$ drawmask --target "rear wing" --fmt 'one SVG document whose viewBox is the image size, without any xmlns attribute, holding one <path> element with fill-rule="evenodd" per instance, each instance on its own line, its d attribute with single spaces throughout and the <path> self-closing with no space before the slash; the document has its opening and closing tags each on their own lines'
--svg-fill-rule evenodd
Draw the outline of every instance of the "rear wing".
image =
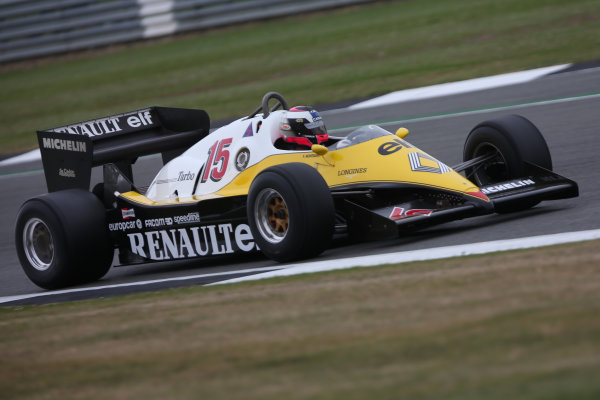
<svg viewBox="0 0 600 400">
<path fill-rule="evenodd" d="M 177 156 L 209 133 L 210 121 L 208 114 L 203 110 L 159 107 L 150 108 L 134 111 L 37 132 L 44 171 L 49 192 L 72 188 L 81 188 L 89 190 L 92 167 L 113 163 L 132 181 L 131 166 L 139 156 L 161 153 L 164 163 Z"/>
</svg>

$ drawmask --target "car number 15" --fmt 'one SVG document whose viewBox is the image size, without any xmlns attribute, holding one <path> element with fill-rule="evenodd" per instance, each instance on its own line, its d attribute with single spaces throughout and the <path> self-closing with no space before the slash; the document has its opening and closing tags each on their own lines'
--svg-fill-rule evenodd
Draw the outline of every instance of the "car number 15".
<svg viewBox="0 0 600 400">
<path fill-rule="evenodd" d="M 209 179 L 214 182 L 218 182 L 222 179 L 226 172 L 228 164 L 230 153 L 228 149 L 232 142 L 232 138 L 226 138 L 216 142 L 209 148 L 207 162 L 201 179 L 201 183 L 205 183 Z"/>
</svg>

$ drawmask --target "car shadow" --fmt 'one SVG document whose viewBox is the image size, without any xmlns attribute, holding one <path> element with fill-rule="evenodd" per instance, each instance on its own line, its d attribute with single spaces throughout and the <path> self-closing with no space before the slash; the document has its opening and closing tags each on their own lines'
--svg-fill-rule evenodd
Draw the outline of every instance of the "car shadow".
<svg viewBox="0 0 600 400">
<path fill-rule="evenodd" d="M 376 250 L 388 251 L 392 248 L 396 248 L 400 245 L 408 245 L 415 244 L 430 240 L 466 232 L 476 232 L 482 229 L 487 229 L 492 226 L 502 225 L 517 220 L 526 220 L 533 217 L 548 215 L 558 212 L 562 212 L 571 208 L 567 206 L 563 207 L 551 205 L 552 206 L 545 206 L 541 205 L 531 209 L 512 213 L 502 214 L 493 214 L 454 221 L 420 230 L 405 232 L 401 232 L 397 238 L 393 238 L 374 241 L 354 242 L 348 239 L 342 239 L 338 240 L 333 248 L 337 249 L 336 253 L 345 248 L 352 247 L 352 253 L 358 252 L 362 249 L 371 251 Z"/>
</svg>

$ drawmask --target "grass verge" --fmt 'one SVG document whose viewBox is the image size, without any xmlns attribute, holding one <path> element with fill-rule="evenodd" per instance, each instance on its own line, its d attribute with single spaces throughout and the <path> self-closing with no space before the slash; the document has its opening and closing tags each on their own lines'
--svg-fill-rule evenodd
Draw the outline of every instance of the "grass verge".
<svg viewBox="0 0 600 400">
<path fill-rule="evenodd" d="M 531 250 L 334 272 L 216 287 L 194 287 L 146 294 L 56 305 L 0 308 L 0 390 L 3 399 L 107 398 L 120 399 L 208 398 L 213 399 L 482 399 L 597 399 L 600 395 L 600 318 L 600 255 L 597 241 Z"/>
<path fill-rule="evenodd" d="M 153 105 L 205 108 L 213 119 L 245 115 L 253 110 L 267 91 L 276 90 L 284 94 L 291 104 L 316 104 L 369 96 L 401 89 L 564 63 L 600 59 L 600 11 L 596 0 L 503 0 L 434 0 L 428 1 L 407 0 L 379 3 L 193 34 L 42 61 L 14 64 L 0 68 L 0 151 L 5 153 L 36 147 L 34 131 Z"/>
</svg>

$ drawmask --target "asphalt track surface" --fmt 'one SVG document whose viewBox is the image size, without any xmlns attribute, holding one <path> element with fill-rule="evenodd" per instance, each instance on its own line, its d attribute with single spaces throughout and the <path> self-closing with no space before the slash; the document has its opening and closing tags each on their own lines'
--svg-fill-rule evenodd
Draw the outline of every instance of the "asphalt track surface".
<svg viewBox="0 0 600 400">
<path fill-rule="evenodd" d="M 527 83 L 425 100 L 404 102 L 368 109 L 354 110 L 342 109 L 325 111 L 323 115 L 329 130 L 338 135 L 348 132 L 352 127 L 371 123 L 378 124 L 393 132 L 401 125 L 409 129 L 408 141 L 449 165 L 461 163 L 464 140 L 471 128 L 481 121 L 503 114 L 520 114 L 534 122 L 546 137 L 553 159 L 554 171 L 574 180 L 579 184 L 580 196 L 576 198 L 543 203 L 530 210 L 507 215 L 490 215 L 452 222 L 393 240 L 352 244 L 340 242 L 317 258 L 325 260 L 480 242 L 600 228 L 600 67 L 549 75 Z M 204 284 L 260 272 L 260 270 L 286 267 L 265 258 L 260 254 L 243 256 L 158 263 L 127 267 L 113 267 L 102 280 L 82 287 L 112 286 L 102 290 L 84 291 L 19 301 L 11 304 L 26 304 L 95 298 L 182 286 Z M 0 221 L 0 297 L 46 292 L 30 282 L 21 269 L 14 246 L 14 224 L 19 207 L 26 199 L 46 192 L 46 185 L 40 161 L 24 164 L 0 167 Z M 134 176 L 139 183 L 149 182 L 160 166 L 159 157 L 140 159 L 134 167 Z M 155 281 L 151 284 L 128 286 L 122 284 Z M 99 181 L 100 169 L 95 169 L 92 180 Z M 77 211 L 73 210 L 73 218 L 77 218 Z"/>
</svg>

